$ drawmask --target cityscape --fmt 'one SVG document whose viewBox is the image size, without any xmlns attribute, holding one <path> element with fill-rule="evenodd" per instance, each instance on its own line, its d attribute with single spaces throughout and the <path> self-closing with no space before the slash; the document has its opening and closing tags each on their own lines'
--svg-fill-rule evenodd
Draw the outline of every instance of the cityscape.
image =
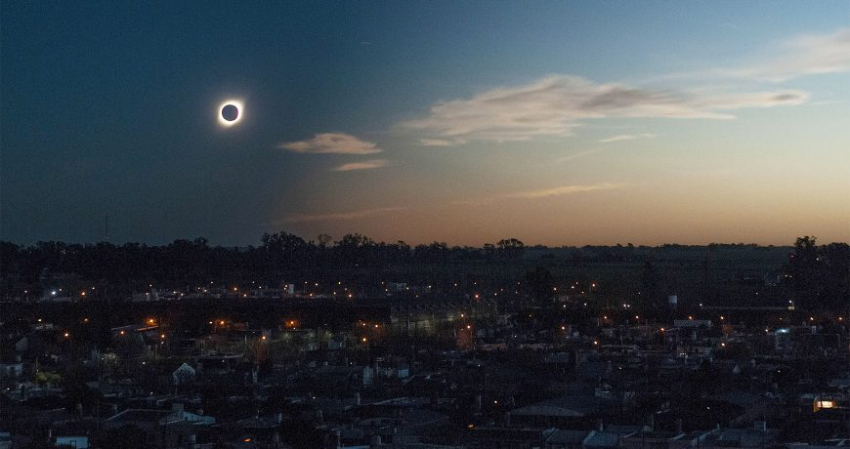
<svg viewBox="0 0 850 449">
<path fill-rule="evenodd" d="M 53 2 L 0 1 L 0 449 L 850 449 L 850 243 L 850 4 L 845 1 L 727 3 L 519 1 Z"/>
</svg>

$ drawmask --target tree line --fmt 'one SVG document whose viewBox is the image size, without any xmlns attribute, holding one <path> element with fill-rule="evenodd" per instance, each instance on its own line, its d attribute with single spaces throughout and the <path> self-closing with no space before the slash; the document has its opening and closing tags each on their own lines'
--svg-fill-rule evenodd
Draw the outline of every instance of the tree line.
<svg viewBox="0 0 850 449">
<path fill-rule="evenodd" d="M 347 234 L 335 241 L 325 233 L 310 241 L 286 231 L 262 235 L 258 246 L 238 247 L 213 246 L 206 238 L 176 240 L 170 244 L 155 246 L 136 243 L 115 244 L 103 242 L 95 244 L 74 244 L 52 241 L 26 246 L 0 241 L 0 287 L 4 296 L 17 295 L 30 286 L 56 285 L 69 275 L 81 282 L 101 285 L 105 288 L 123 288 L 120 295 L 148 284 L 192 286 L 208 282 L 239 282 L 250 279 L 266 285 L 279 285 L 282 280 L 326 279 L 360 281 L 382 278 L 388 272 L 396 271 L 405 282 L 419 282 L 427 269 L 431 273 L 441 270 L 448 276 L 461 276 L 476 267 L 506 281 L 524 281 L 547 286 L 555 281 L 545 270 L 560 265 L 578 267 L 592 263 L 603 264 L 631 262 L 642 271 L 644 294 L 654 291 L 651 273 L 646 264 L 662 261 L 673 248 L 670 244 L 655 248 L 624 246 L 570 248 L 559 257 L 544 247 L 528 247 L 517 238 L 506 238 L 483 247 L 453 246 L 440 242 L 412 246 L 403 241 L 393 243 L 379 242 L 360 234 Z M 782 275 L 781 284 L 800 304 L 819 303 L 834 308 L 846 308 L 850 295 L 850 247 L 845 243 L 818 245 L 815 237 L 805 236 L 797 239 L 784 264 L 777 263 L 776 271 Z M 747 250 L 752 245 L 730 245 Z M 703 247 L 709 251 L 722 245 Z"/>
</svg>

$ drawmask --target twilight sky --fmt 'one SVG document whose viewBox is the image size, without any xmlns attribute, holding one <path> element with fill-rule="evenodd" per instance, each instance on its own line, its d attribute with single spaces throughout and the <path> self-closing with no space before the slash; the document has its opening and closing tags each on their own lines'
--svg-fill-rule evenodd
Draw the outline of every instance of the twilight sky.
<svg viewBox="0 0 850 449">
<path fill-rule="evenodd" d="M 822 242 L 850 241 L 850 3 L 844 0 L 811 2 L 572 2 L 568 1 L 286 2 L 1 2 L 0 15 L 0 239 L 23 243 L 49 239 L 91 243 L 104 237 L 104 217 L 108 215 L 111 241 L 158 243 L 204 235 L 217 245 L 257 244 L 262 232 L 290 231 L 309 239 L 321 234 L 365 233 L 377 240 L 479 245 L 509 237 L 546 245 L 748 242 L 790 245 L 798 235 L 817 235 Z M 244 102 L 242 121 L 226 129 L 218 124 L 219 105 L 231 98 Z"/>
</svg>

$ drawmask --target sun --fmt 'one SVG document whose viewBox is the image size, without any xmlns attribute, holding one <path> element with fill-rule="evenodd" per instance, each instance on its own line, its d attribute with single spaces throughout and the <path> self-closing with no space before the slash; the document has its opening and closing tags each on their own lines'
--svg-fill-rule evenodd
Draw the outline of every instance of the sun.
<svg viewBox="0 0 850 449">
<path fill-rule="evenodd" d="M 219 125 L 223 127 L 231 127 L 241 122 L 244 116 L 244 103 L 240 100 L 233 99 L 222 102 L 217 109 L 217 116 Z"/>
</svg>

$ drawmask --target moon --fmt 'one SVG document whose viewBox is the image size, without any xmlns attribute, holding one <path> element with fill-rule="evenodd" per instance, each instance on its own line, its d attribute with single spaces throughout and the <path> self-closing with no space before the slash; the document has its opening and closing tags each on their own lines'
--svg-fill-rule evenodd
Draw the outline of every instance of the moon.
<svg viewBox="0 0 850 449">
<path fill-rule="evenodd" d="M 238 100 L 228 100 L 221 104 L 218 109 L 218 122 L 221 127 L 231 127 L 241 122 L 244 115 L 244 106 L 242 102 Z"/>
</svg>

